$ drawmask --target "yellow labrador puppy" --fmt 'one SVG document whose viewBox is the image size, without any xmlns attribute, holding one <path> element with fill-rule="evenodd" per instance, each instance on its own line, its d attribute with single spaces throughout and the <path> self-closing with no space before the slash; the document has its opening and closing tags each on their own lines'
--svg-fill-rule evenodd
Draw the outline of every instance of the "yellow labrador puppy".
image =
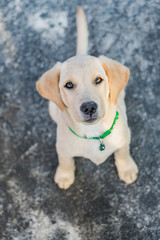
<svg viewBox="0 0 160 240">
<path fill-rule="evenodd" d="M 130 146 L 130 131 L 128 126 L 124 98 L 124 89 L 128 81 L 130 73 L 128 68 L 115 61 L 104 56 L 98 58 L 87 55 L 88 33 L 86 19 L 82 9 L 78 7 L 77 16 L 77 30 L 78 32 L 77 55 L 67 60 L 63 63 L 58 62 L 53 68 L 43 74 L 36 84 L 37 89 L 41 96 L 49 100 L 49 111 L 52 118 L 57 124 L 57 141 L 56 145 L 58 156 L 59 164 L 54 178 L 59 187 L 65 189 L 69 188 L 74 181 L 75 177 L 75 170 L 74 157 L 77 156 L 88 158 L 97 165 L 103 163 L 113 152 L 115 156 L 115 162 L 120 179 L 129 184 L 135 181 L 137 177 L 138 169 L 134 161 L 130 155 L 129 144 Z"/>
</svg>

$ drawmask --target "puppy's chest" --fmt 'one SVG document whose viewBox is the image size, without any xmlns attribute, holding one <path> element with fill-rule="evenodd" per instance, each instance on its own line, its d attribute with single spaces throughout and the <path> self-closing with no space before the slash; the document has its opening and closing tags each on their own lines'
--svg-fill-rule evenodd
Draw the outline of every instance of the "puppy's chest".
<svg viewBox="0 0 160 240">
<path fill-rule="evenodd" d="M 115 131 L 114 130 L 111 134 L 106 137 L 101 141 L 96 139 L 82 139 L 84 140 L 76 139 L 78 140 L 77 145 L 78 143 L 78 148 L 76 148 L 75 155 L 78 156 L 82 156 L 82 157 L 90 159 L 93 162 L 98 165 L 105 161 L 108 157 L 118 149 L 122 143 L 123 139 L 122 135 L 117 135 Z M 105 149 L 103 150 L 100 149 L 100 145 L 103 144 Z"/>
<path fill-rule="evenodd" d="M 116 143 L 114 143 L 113 138 L 112 136 L 109 136 L 107 137 L 101 141 L 92 139 L 88 140 L 87 141 L 87 142 L 83 144 L 83 157 L 88 158 L 96 164 L 100 164 L 106 160 L 112 153 L 116 151 L 118 144 L 119 146 L 118 142 Z"/>
</svg>

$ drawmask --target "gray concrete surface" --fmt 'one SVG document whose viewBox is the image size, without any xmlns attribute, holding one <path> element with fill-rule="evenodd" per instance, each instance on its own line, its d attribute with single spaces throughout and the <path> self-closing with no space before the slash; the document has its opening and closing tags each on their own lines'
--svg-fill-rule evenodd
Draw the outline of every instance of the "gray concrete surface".
<svg viewBox="0 0 160 240">
<path fill-rule="evenodd" d="M 133 0 L 125 0 L 91 1 L 37 0 L 33 1 L 29 0 L 0 0 L 0 7 L 0 239 L 5 240 L 115 240 L 142 240 L 160 240 L 160 88 L 160 8 L 159 1 Z M 97 167 L 87 159 L 77 158 L 76 163 L 76 181 L 70 189 L 65 191 L 58 188 L 53 181 L 53 177 L 57 164 L 57 157 L 55 148 L 56 126 L 51 120 L 48 114 L 48 103 L 38 95 L 35 89 L 35 83 L 42 73 L 59 61 L 63 61 L 75 54 L 76 44 L 76 32 L 75 17 L 77 5 L 81 5 L 85 10 L 89 27 L 89 54 L 97 55 L 103 54 L 127 65 L 131 71 L 131 75 L 127 90 L 126 100 L 129 123 L 132 133 L 131 152 L 140 169 L 138 180 L 129 187 L 119 180 L 114 164 L 113 155 L 104 163 Z"/>
</svg>

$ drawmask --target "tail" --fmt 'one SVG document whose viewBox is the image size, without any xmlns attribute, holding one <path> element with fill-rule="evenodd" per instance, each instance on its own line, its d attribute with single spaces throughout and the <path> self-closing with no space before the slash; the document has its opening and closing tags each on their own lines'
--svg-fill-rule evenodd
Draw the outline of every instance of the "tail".
<svg viewBox="0 0 160 240">
<path fill-rule="evenodd" d="M 77 10 L 77 48 L 76 55 L 85 55 L 87 54 L 88 44 L 88 30 L 87 23 L 84 11 L 83 10 L 81 7 L 78 7 Z"/>
</svg>

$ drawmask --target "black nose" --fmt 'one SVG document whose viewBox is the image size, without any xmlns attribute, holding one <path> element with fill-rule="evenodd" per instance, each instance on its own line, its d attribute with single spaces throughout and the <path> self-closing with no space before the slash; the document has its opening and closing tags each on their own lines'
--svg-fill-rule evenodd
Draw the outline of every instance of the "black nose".
<svg viewBox="0 0 160 240">
<path fill-rule="evenodd" d="M 93 101 L 89 101 L 91 102 L 86 102 L 81 105 L 80 109 L 83 113 L 87 115 L 91 115 L 96 112 L 97 106 L 97 104 Z"/>
</svg>

